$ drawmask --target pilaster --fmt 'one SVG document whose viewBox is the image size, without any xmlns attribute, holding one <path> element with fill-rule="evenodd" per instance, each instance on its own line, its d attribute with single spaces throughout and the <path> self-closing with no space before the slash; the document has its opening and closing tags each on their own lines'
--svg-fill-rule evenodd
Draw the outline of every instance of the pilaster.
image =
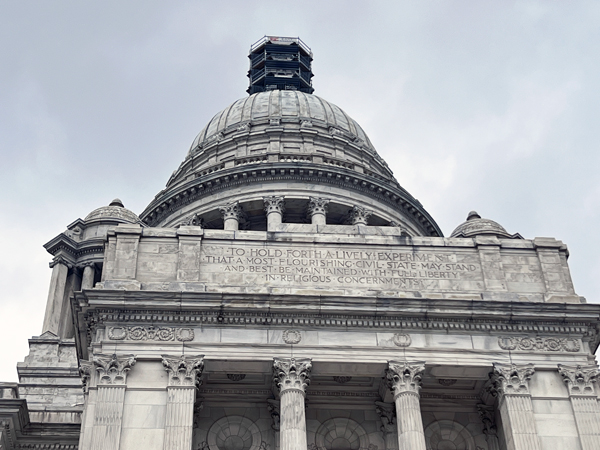
<svg viewBox="0 0 600 450">
<path fill-rule="evenodd" d="M 194 413 L 194 407 L 196 396 L 196 391 L 204 366 L 203 355 L 173 358 L 167 355 L 162 355 L 163 365 L 168 373 L 167 402 L 164 445 L 164 450 L 187 450 L 191 449 L 192 444 Z"/>
<path fill-rule="evenodd" d="M 65 300 L 66 295 L 67 279 L 69 270 L 73 267 L 72 263 L 62 256 L 56 256 L 50 264 L 52 271 L 50 284 L 46 307 L 44 320 L 43 324 L 42 333 L 50 332 L 61 338 L 61 322 L 64 315 L 67 314 L 68 306 Z"/>
<path fill-rule="evenodd" d="M 385 450 L 398 450 L 398 443 L 399 445 L 397 430 L 395 407 L 395 403 L 386 403 L 377 401 L 375 403 L 376 407 L 376 411 L 382 422 L 381 430 L 384 438 L 385 446 Z"/>
<path fill-rule="evenodd" d="M 280 402 L 275 399 L 267 399 L 267 407 L 269 412 L 271 416 L 272 422 L 271 427 L 274 432 L 274 436 L 275 450 L 280 450 Z"/>
<path fill-rule="evenodd" d="M 535 372 L 532 364 L 521 365 L 511 364 L 495 364 L 491 376 L 490 393 L 498 399 L 498 409 L 501 415 L 504 435 L 506 442 L 507 450 L 541 450 L 537 434 L 532 402 L 529 387 L 529 381 Z"/>
<path fill-rule="evenodd" d="M 312 366 L 311 359 L 305 358 L 274 358 L 273 369 L 273 382 L 279 393 L 280 399 L 280 450 L 305 450 L 307 446 L 305 407 L 305 391 L 310 382 L 309 376 Z"/>
<path fill-rule="evenodd" d="M 116 235 L 115 264 L 114 269 L 113 278 L 117 280 L 136 280 L 139 241 L 142 233 L 142 228 L 138 225 L 120 225 L 114 228 Z"/>
<path fill-rule="evenodd" d="M 562 376 L 567 386 L 582 447 L 582 450 L 600 450 L 600 407 L 594 386 L 600 373 L 598 367 L 594 366 L 574 366 L 558 365 L 558 371 Z"/>
<path fill-rule="evenodd" d="M 482 404 L 478 404 L 477 408 L 482 424 L 483 432 L 486 437 L 487 445 L 488 443 L 488 450 L 500 450 L 499 442 L 497 434 L 497 428 L 495 418 L 495 412 L 493 407 Z"/>
<path fill-rule="evenodd" d="M 127 374 L 135 362 L 135 357 L 131 355 L 116 356 L 116 354 L 110 355 L 100 355 L 93 356 L 93 361 L 97 372 L 98 384 L 91 440 L 89 449 L 94 450 L 112 450 L 119 449 L 120 442 Z M 89 450 L 84 447 L 80 450 Z"/>
<path fill-rule="evenodd" d="M 198 281 L 200 277 L 200 258 L 203 230 L 196 226 L 183 226 L 178 229 L 177 233 L 179 248 L 177 267 L 177 281 L 190 282 Z"/>
<path fill-rule="evenodd" d="M 419 394 L 421 386 L 421 377 L 425 367 L 425 362 L 389 361 L 385 376 L 389 389 L 393 391 L 395 401 L 398 435 L 398 448 L 402 449 L 421 450 L 426 450 L 426 446 L 419 399 Z"/>
<path fill-rule="evenodd" d="M 485 284 L 486 290 L 491 291 L 507 291 L 507 286 L 500 251 L 500 242 L 498 238 L 494 236 L 475 236 L 475 243 L 478 250 L 482 272 Z"/>
</svg>

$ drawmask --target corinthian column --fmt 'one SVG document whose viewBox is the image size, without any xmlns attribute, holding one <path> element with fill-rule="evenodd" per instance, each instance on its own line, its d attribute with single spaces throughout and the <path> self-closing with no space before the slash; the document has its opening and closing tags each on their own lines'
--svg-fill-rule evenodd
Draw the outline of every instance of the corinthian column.
<svg viewBox="0 0 600 450">
<path fill-rule="evenodd" d="M 263 198 L 265 212 L 267 216 L 267 230 L 270 231 L 274 230 L 276 226 L 280 225 L 282 222 L 283 215 L 285 208 L 284 201 L 284 197 L 280 196 L 271 196 Z"/>
<path fill-rule="evenodd" d="M 492 395 L 498 398 L 498 408 L 501 416 L 503 429 L 506 442 L 507 450 L 540 450 L 540 445 L 536 429 L 530 392 L 528 383 L 534 372 L 533 364 L 522 365 L 510 364 L 506 365 L 494 363 L 492 375 L 490 375 L 491 385 L 489 389 Z"/>
<path fill-rule="evenodd" d="M 326 217 L 329 199 L 314 197 L 310 197 L 307 211 L 313 225 L 326 225 Z"/>
<path fill-rule="evenodd" d="M 593 384 L 597 382 L 597 378 L 600 374 L 597 366 L 571 366 L 559 365 L 558 369 L 568 387 L 570 399 L 573 409 L 582 448 L 582 450 L 600 450 L 600 408 Z"/>
<path fill-rule="evenodd" d="M 355 206 L 349 211 L 347 220 L 349 224 L 354 225 L 367 225 L 368 218 L 372 215 L 372 212 L 363 207 Z"/>
<path fill-rule="evenodd" d="M 123 412 L 123 408 L 126 385 L 126 379 L 127 373 L 135 363 L 135 357 L 131 355 L 117 356 L 116 354 L 110 355 L 100 355 L 94 356 L 93 360 L 98 376 L 97 400 L 94 410 L 94 417 L 91 440 L 90 450 L 112 450 L 119 449 Z"/>
<path fill-rule="evenodd" d="M 218 207 L 218 208 L 222 215 L 224 220 L 224 230 L 238 230 L 240 222 L 244 219 L 245 216 L 242 208 L 237 201 L 236 201 Z"/>
<path fill-rule="evenodd" d="M 162 355 L 162 362 L 168 373 L 167 402 L 164 445 L 164 450 L 190 450 L 192 446 L 194 406 L 196 394 L 196 389 L 199 384 L 204 364 L 202 355 L 187 357 L 172 358 L 167 355 Z"/>
<path fill-rule="evenodd" d="M 273 371 L 273 381 L 279 392 L 280 400 L 280 450 L 307 450 L 307 444 L 305 410 L 305 390 L 309 383 L 309 374 L 312 367 L 311 359 L 305 358 L 274 358 Z"/>
<path fill-rule="evenodd" d="M 424 362 L 410 362 L 389 361 L 386 371 L 386 379 L 389 387 L 394 394 L 398 434 L 398 448 L 402 450 L 426 450 L 426 446 L 422 420 L 419 399 L 419 393 L 421 386 L 421 376 L 425 366 Z"/>
</svg>

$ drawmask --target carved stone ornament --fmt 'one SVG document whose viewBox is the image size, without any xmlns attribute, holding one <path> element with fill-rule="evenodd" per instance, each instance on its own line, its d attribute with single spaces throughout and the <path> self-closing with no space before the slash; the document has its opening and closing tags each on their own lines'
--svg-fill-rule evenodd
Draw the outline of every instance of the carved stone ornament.
<svg viewBox="0 0 600 450">
<path fill-rule="evenodd" d="M 199 386 L 200 382 L 200 378 L 204 365 L 204 355 L 190 356 L 182 356 L 178 358 L 174 358 L 168 355 L 162 355 L 162 363 L 168 374 L 168 386 Z"/>
<path fill-rule="evenodd" d="M 575 366 L 562 365 L 558 364 L 558 370 L 567 385 L 570 395 L 595 396 L 595 390 L 593 384 L 597 382 L 597 379 L 600 374 L 598 367 L 594 365 L 584 366 L 579 365 Z"/>
<path fill-rule="evenodd" d="M 284 197 L 282 196 L 269 196 L 267 197 L 263 197 L 264 207 L 265 212 L 267 216 L 271 213 L 276 212 L 283 215 L 285 210 Z"/>
<path fill-rule="evenodd" d="M 422 374 L 425 368 L 425 363 L 423 362 L 389 361 L 388 363 L 388 367 L 385 372 L 385 378 L 388 386 L 393 392 L 395 396 L 405 392 L 419 393 L 421 386 L 421 380 Z"/>
<path fill-rule="evenodd" d="M 490 393 L 494 396 L 500 398 L 508 394 L 529 395 L 529 387 L 528 383 L 535 371 L 533 364 L 520 365 L 512 364 L 502 364 L 494 363 L 493 367 L 493 371 L 490 375 L 491 386 L 489 388 Z"/>
<path fill-rule="evenodd" d="M 203 218 L 202 218 L 197 214 L 192 214 L 194 215 L 189 216 L 182 221 L 177 227 L 184 226 L 198 226 L 202 228 L 206 227 L 205 226 Z"/>
<path fill-rule="evenodd" d="M 272 422 L 271 426 L 273 430 L 278 431 L 280 430 L 280 404 L 278 400 L 272 399 L 267 399 L 267 407 L 269 412 L 271 416 Z"/>
<path fill-rule="evenodd" d="M 238 373 L 236 374 L 227 374 L 227 378 L 232 381 L 237 382 L 244 380 L 246 378 L 246 374 L 242 374 Z"/>
<path fill-rule="evenodd" d="M 320 214 L 325 215 L 327 214 L 329 199 L 322 198 L 316 197 L 310 197 L 307 210 L 309 217 L 311 217 L 316 214 Z"/>
<path fill-rule="evenodd" d="M 411 345 L 412 341 L 411 337 L 407 334 L 403 334 L 397 333 L 393 335 L 392 340 L 395 345 L 399 347 L 407 347 Z"/>
<path fill-rule="evenodd" d="M 93 369 L 93 362 L 84 360 L 80 360 L 79 363 L 80 364 L 79 369 L 79 374 L 82 381 L 82 387 L 84 394 L 87 394 L 89 390 L 89 385 Z"/>
<path fill-rule="evenodd" d="M 124 385 L 126 381 L 126 377 L 128 372 L 135 363 L 135 355 L 127 355 L 117 356 L 116 354 L 108 355 L 99 354 L 92 358 L 99 376 L 98 385 Z"/>
<path fill-rule="evenodd" d="M 352 377 L 350 376 L 333 376 L 333 380 L 337 383 L 339 384 L 343 384 L 347 383 L 352 380 Z"/>
<path fill-rule="evenodd" d="M 381 431 L 384 433 L 392 433 L 396 431 L 395 420 L 396 413 L 395 412 L 395 404 L 376 401 L 375 403 L 376 407 L 376 411 L 380 418 L 382 422 Z"/>
<path fill-rule="evenodd" d="M 482 404 L 478 404 L 477 408 L 482 424 L 483 428 L 483 432 L 486 436 L 490 435 L 497 436 L 497 428 L 495 422 L 495 411 L 494 407 L 489 406 Z"/>
<path fill-rule="evenodd" d="M 192 341 L 195 335 L 193 328 L 154 327 L 156 326 L 139 326 L 129 327 L 118 326 L 114 327 L 108 327 L 108 338 L 111 340 L 124 340 L 145 341 L 149 340 L 160 341 L 172 341 L 176 340 L 182 342 Z"/>
<path fill-rule="evenodd" d="M 237 201 L 235 202 L 231 202 L 224 205 L 219 206 L 218 208 L 223 217 L 224 220 L 231 219 L 239 220 L 237 222 L 241 222 L 245 221 L 245 214 L 242 208 Z"/>
<path fill-rule="evenodd" d="M 309 376 L 312 368 L 312 363 L 310 358 L 274 358 L 273 369 L 273 382 L 278 389 L 281 395 L 290 390 L 298 390 L 304 393 L 310 382 Z"/>
<path fill-rule="evenodd" d="M 451 386 L 457 383 L 457 379 L 439 379 L 438 381 L 440 385 L 447 387 Z"/>
<path fill-rule="evenodd" d="M 367 225 L 368 218 L 372 215 L 372 212 L 360 206 L 354 206 L 348 213 L 347 219 L 347 223 L 353 225 Z"/>
<path fill-rule="evenodd" d="M 498 344 L 502 349 L 507 350 L 540 351 L 556 351 L 579 352 L 581 349 L 581 344 L 578 339 L 551 337 L 537 337 L 533 338 L 527 337 L 502 337 L 498 337 Z"/>
<path fill-rule="evenodd" d="M 69 269 L 71 269 L 74 267 L 73 263 L 61 255 L 59 255 L 54 257 L 52 261 L 49 263 L 49 267 L 52 268 L 58 264 L 61 264 L 65 266 Z"/>
<path fill-rule="evenodd" d="M 292 329 L 288 329 L 283 331 L 282 338 L 283 336 L 283 341 L 287 344 L 297 344 L 301 342 L 302 336 L 300 331 L 298 330 Z"/>
</svg>

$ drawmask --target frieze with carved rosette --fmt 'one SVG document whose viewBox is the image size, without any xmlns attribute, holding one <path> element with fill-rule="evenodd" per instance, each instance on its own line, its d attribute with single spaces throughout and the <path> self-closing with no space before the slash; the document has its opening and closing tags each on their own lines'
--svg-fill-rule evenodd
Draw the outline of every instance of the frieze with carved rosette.
<svg viewBox="0 0 600 450">
<path fill-rule="evenodd" d="M 600 372 L 597 366 L 583 366 L 579 365 L 573 366 L 558 364 L 558 371 L 562 376 L 569 390 L 570 395 L 596 396 L 594 386 L 600 373 Z"/>
<path fill-rule="evenodd" d="M 368 219 L 372 214 L 372 211 L 366 209 L 366 208 L 359 206 L 354 206 L 348 213 L 347 219 L 347 223 L 354 225 L 367 225 Z"/>
<path fill-rule="evenodd" d="M 577 339 L 553 337 L 543 337 L 537 336 L 532 338 L 528 337 L 512 337 L 500 336 L 498 339 L 498 345 L 504 350 L 543 351 L 548 351 L 557 352 L 561 351 L 572 352 L 579 352 L 581 349 L 581 342 Z"/>
<path fill-rule="evenodd" d="M 278 390 L 280 395 L 289 390 L 295 390 L 304 393 L 310 382 L 310 372 L 312 368 L 312 363 L 310 358 L 274 358 L 273 369 L 273 381 Z"/>
<path fill-rule="evenodd" d="M 126 378 L 127 374 L 135 364 L 136 360 L 134 355 L 125 355 L 119 356 L 115 354 L 111 355 L 106 355 L 100 354 L 94 356 L 93 359 L 99 377 L 98 382 L 99 385 L 124 385 L 126 382 Z"/>
<path fill-rule="evenodd" d="M 204 367 L 204 355 L 190 356 L 185 356 L 183 355 L 178 358 L 174 358 L 168 355 L 162 355 L 162 363 L 165 369 L 168 373 L 168 386 L 199 386 L 200 382 L 200 378 Z"/>
<path fill-rule="evenodd" d="M 390 361 L 386 370 L 385 376 L 388 387 L 392 390 L 395 396 L 396 396 L 404 392 L 412 392 L 418 394 L 421 388 L 421 379 L 425 366 L 425 362 L 408 362 Z"/>
<path fill-rule="evenodd" d="M 500 399 L 507 394 L 514 394 L 529 395 L 529 381 L 535 372 L 533 364 L 520 365 L 512 364 L 504 364 L 494 363 L 493 367 L 493 371 L 490 375 L 490 379 L 491 383 L 488 388 L 491 394 Z"/>
<path fill-rule="evenodd" d="M 278 213 L 282 215 L 285 211 L 284 196 L 266 196 L 268 197 L 263 197 L 264 207 L 265 212 L 267 216 L 271 213 Z"/>
</svg>

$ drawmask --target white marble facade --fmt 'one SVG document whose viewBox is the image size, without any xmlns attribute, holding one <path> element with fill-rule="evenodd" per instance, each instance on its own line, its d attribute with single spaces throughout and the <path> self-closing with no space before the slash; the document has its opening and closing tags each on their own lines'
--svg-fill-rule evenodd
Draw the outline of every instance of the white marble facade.
<svg viewBox="0 0 600 450">
<path fill-rule="evenodd" d="M 0 449 L 163 450 L 600 450 L 600 420 L 595 353 L 599 343 L 600 308 L 577 296 L 569 273 L 567 246 L 552 238 L 524 239 L 474 212 L 446 238 L 422 205 L 399 185 L 360 127 L 336 106 L 309 94 L 274 91 L 243 98 L 215 116 L 194 142 L 187 157 L 163 190 L 139 217 L 117 200 L 74 222 L 45 246 L 53 257 L 51 283 L 41 335 L 30 340 L 30 354 L 18 366 L 19 384 L 0 383 Z"/>
</svg>

